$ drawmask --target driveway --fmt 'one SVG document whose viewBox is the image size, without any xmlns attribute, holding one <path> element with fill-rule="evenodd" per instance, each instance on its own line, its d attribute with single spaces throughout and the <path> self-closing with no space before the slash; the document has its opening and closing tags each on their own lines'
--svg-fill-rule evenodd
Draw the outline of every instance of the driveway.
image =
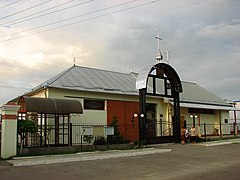
<svg viewBox="0 0 240 180">
<path fill-rule="evenodd" d="M 177 144 L 170 144 L 166 145 L 155 146 L 156 149 L 172 149 L 171 152 L 130 157 L 124 157 L 120 158 L 99 160 L 64 163 L 46 165 L 24 166 L 20 167 L 4 166 L 0 166 L 0 180 L 7 180 L 13 179 L 22 180 L 49 180 L 78 180 L 82 179 L 86 180 L 95 179 L 103 180 L 112 179 L 110 180 L 127 179 L 182 179 L 186 180 L 215 179 L 221 180 L 222 179 L 240 179 L 240 144 L 230 144 L 218 146 L 202 146 L 198 144 L 194 145 L 190 144 L 183 145 Z"/>
</svg>

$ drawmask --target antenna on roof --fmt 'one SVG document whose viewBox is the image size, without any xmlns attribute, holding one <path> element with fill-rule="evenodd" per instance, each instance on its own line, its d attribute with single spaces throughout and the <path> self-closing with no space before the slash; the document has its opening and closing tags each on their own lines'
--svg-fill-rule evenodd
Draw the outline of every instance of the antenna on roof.
<svg viewBox="0 0 240 180">
<path fill-rule="evenodd" d="M 75 66 L 76 60 L 75 56 L 73 59 L 73 66 Z"/>
<path fill-rule="evenodd" d="M 167 48 L 166 52 L 167 64 L 169 64 L 169 52 L 170 52 Z"/>
<path fill-rule="evenodd" d="M 156 57 L 156 62 L 158 63 L 162 61 L 163 59 L 162 52 L 161 54 L 160 47 L 160 40 L 162 40 L 162 38 L 160 38 L 159 32 L 158 34 L 155 38 L 157 39 L 158 43 L 158 51 Z"/>
</svg>

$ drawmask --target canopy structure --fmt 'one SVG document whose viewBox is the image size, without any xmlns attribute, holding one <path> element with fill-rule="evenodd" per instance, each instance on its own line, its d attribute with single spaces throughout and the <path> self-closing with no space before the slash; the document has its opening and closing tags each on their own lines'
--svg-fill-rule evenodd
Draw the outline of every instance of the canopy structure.
<svg viewBox="0 0 240 180">
<path fill-rule="evenodd" d="M 180 102 L 180 107 L 193 108 L 206 109 L 221 110 L 235 110 L 235 108 L 230 106 L 213 105 L 209 104 L 204 104 L 194 103 L 190 103 Z"/>
<path fill-rule="evenodd" d="M 83 112 L 82 105 L 79 100 L 67 99 L 48 98 L 44 98 L 30 97 L 24 96 L 20 98 L 19 102 L 21 106 L 22 110 L 23 110 L 27 112 L 33 112 L 49 114 L 63 114 L 78 113 L 82 114 Z"/>
</svg>

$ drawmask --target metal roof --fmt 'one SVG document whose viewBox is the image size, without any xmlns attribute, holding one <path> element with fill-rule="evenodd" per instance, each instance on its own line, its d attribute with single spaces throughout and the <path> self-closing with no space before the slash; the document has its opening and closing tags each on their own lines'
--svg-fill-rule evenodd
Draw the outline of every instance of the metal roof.
<svg viewBox="0 0 240 180">
<path fill-rule="evenodd" d="M 72 67 L 68 69 L 54 77 L 46 81 L 33 89 L 33 91 L 45 86 L 46 87 L 51 87 L 67 89 L 87 91 L 102 92 L 112 93 L 127 94 L 132 94 L 137 95 L 139 91 L 135 89 L 135 87 L 136 77 L 133 75 L 122 73 L 110 71 L 96 69 L 78 66 L 72 66 Z"/>
<path fill-rule="evenodd" d="M 200 104 L 194 103 L 196 104 L 192 103 L 180 103 L 180 107 L 194 108 L 203 109 L 210 109 L 225 110 L 237 110 L 233 107 L 229 106 L 230 107 L 218 105 L 213 105 L 207 104 L 209 105 L 205 104 Z"/>
<path fill-rule="evenodd" d="M 45 98 L 29 97 L 24 96 L 23 99 L 24 105 L 24 109 L 28 112 L 33 112 L 51 114 L 53 113 L 62 114 L 78 113 L 82 114 L 83 112 L 82 106 L 79 100 L 65 99 Z"/>
<path fill-rule="evenodd" d="M 73 66 L 68 69 L 48 80 L 36 87 L 31 91 L 34 91 L 42 87 L 51 87 L 65 89 L 77 90 L 84 91 L 99 92 L 119 94 L 132 95 L 138 95 L 138 91 L 135 86 L 137 77 L 135 73 L 122 73 L 111 71 L 97 69 L 79 66 Z M 226 106 L 231 106 L 222 99 L 198 85 L 199 84 L 188 82 L 182 81 L 183 93 L 180 93 L 180 100 L 181 102 L 206 104 Z"/>
</svg>

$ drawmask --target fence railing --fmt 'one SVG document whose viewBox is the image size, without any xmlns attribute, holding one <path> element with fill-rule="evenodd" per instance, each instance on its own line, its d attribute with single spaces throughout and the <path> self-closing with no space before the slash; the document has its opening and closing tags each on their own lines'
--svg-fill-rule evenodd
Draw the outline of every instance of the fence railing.
<svg viewBox="0 0 240 180">
<path fill-rule="evenodd" d="M 60 146 L 86 146 L 93 145 L 97 143 L 108 143 L 112 144 L 128 142 L 133 142 L 138 140 L 138 126 L 130 124 L 131 125 L 118 125 L 114 127 L 115 136 L 117 134 L 119 134 L 115 137 L 109 135 L 107 131 L 109 131 L 108 127 L 111 127 L 104 124 L 68 124 L 61 124 L 57 127 L 53 125 L 46 125 L 38 126 L 38 133 L 29 133 L 27 137 L 24 142 L 23 147 L 37 147 Z M 240 136 L 240 124 L 228 123 L 222 123 L 208 124 L 204 123 L 195 125 L 198 136 L 206 139 L 210 137 L 231 137 Z M 158 122 L 153 126 L 146 131 L 151 135 L 155 133 L 156 137 L 163 136 L 172 136 L 173 132 L 172 124 L 165 122 Z M 192 124 L 187 124 L 188 133 L 192 131 L 190 129 L 192 126 Z M 19 146 L 20 144 L 20 138 L 19 140 Z"/>
<path fill-rule="evenodd" d="M 195 127 L 197 133 L 199 137 L 205 138 L 206 139 L 210 137 L 214 138 L 215 137 L 231 137 L 240 136 L 240 123 L 234 124 L 236 123 L 222 123 L 208 124 L 204 123 L 202 124 L 196 124 Z M 187 125 L 188 132 L 192 132 L 191 131 L 192 124 L 187 124 Z"/>
<path fill-rule="evenodd" d="M 38 126 L 38 132 L 34 133 L 28 133 L 28 135 L 24 141 L 23 147 L 37 147 L 60 146 L 83 146 L 92 145 L 95 143 L 99 144 L 108 142 L 112 144 L 128 142 L 130 140 L 138 138 L 138 126 L 128 125 L 121 125 L 113 126 L 113 132 L 115 132 L 115 137 L 117 134 L 117 138 L 112 138 L 108 131 L 110 126 L 103 124 L 75 124 L 69 123 L 71 124 L 61 124 L 57 127 L 53 125 L 46 125 Z M 20 138 L 19 140 L 19 147 L 20 145 Z M 106 135 L 110 135 L 109 137 Z"/>
</svg>

